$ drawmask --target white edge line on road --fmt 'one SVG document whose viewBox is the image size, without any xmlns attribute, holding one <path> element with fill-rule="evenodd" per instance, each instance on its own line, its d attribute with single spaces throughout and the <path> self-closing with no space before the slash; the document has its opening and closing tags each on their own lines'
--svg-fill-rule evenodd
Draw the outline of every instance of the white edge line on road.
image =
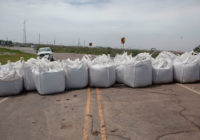
<svg viewBox="0 0 200 140">
<path fill-rule="evenodd" d="M 1 100 L 0 99 L 0 104 L 7 100 L 9 98 L 7 97 L 5 98 Z"/>
<path fill-rule="evenodd" d="M 177 84 L 177 85 L 186 89 L 193 92 L 194 93 L 198 94 L 199 96 L 200 94 L 200 92 L 197 91 L 189 87 L 182 84 Z"/>
</svg>

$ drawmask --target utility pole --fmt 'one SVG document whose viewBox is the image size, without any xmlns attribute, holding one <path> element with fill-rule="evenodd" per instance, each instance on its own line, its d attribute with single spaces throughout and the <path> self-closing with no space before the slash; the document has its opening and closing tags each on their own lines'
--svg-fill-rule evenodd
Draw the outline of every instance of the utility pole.
<svg viewBox="0 0 200 140">
<path fill-rule="evenodd" d="M 55 47 L 55 42 L 56 42 L 54 38 L 54 45 Z"/>
<path fill-rule="evenodd" d="M 23 28 L 23 43 L 26 44 L 26 21 L 24 19 Z"/>
<path fill-rule="evenodd" d="M 85 39 L 84 41 L 84 48 L 85 46 Z"/>
<path fill-rule="evenodd" d="M 38 40 L 39 38 L 38 42 L 40 45 L 40 32 L 39 35 L 39 37 Z"/>
<path fill-rule="evenodd" d="M 78 48 L 80 45 L 80 37 L 78 40 Z"/>
</svg>

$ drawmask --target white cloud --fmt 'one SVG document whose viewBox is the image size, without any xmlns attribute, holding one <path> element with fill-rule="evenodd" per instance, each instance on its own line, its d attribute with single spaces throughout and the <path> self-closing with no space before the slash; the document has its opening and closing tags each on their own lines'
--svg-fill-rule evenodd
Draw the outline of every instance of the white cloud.
<svg viewBox="0 0 200 140">
<path fill-rule="evenodd" d="M 120 37 L 125 36 L 127 37 L 127 47 L 134 48 L 148 49 L 152 47 L 162 49 L 189 50 L 200 44 L 200 27 L 199 29 L 200 19 L 197 14 L 200 13 L 200 3 L 196 0 L 187 1 L 171 0 L 162 1 L 154 0 L 123 0 L 125 1 L 117 0 L 108 1 L 92 0 L 67 0 L 31 0 L 27 1 L 21 0 L 12 0 L 6 1 L 4 0 L 0 2 L 0 32 L 1 30 L 0 38 L 4 39 L 7 37 L 16 41 L 22 41 L 22 25 L 24 18 L 27 22 L 27 41 L 38 43 L 38 34 L 41 33 L 41 39 L 44 43 L 51 42 L 56 38 L 57 42 L 69 45 L 77 43 L 79 37 L 82 41 L 86 39 L 86 42 L 93 41 L 95 45 L 102 46 L 120 47 Z"/>
</svg>

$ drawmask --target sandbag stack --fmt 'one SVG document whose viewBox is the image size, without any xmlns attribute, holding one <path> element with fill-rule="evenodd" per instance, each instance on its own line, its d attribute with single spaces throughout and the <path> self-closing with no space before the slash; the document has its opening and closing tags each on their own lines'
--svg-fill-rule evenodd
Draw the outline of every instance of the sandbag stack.
<svg viewBox="0 0 200 140">
<path fill-rule="evenodd" d="M 26 62 L 23 63 L 22 73 L 24 81 L 24 86 L 25 90 L 30 91 L 36 90 L 35 83 L 33 77 L 33 71 L 32 73 L 33 66 L 34 68 L 37 62 L 37 59 L 32 58 L 30 59 Z"/>
<path fill-rule="evenodd" d="M 21 90 L 22 92 L 23 86 L 23 79 L 19 72 L 15 69 L 14 69 L 12 64 L 9 61 L 8 64 L 1 66 L 0 64 L 0 96 L 2 96 L 15 95 L 20 94 Z"/>
<path fill-rule="evenodd" d="M 39 93 L 44 95 L 47 94 L 52 94 L 62 92 L 65 90 L 65 73 L 61 66 L 59 62 L 55 61 L 56 62 L 48 62 L 48 60 L 43 61 L 41 60 L 36 66 L 33 70 L 33 75 L 36 88 Z"/>
<path fill-rule="evenodd" d="M 183 83 L 187 83 L 198 82 L 200 79 L 200 55 L 193 52 L 187 52 L 181 55 L 176 55 L 170 52 L 162 51 L 154 60 L 149 53 L 141 53 L 134 57 L 126 53 L 115 55 L 117 56 L 113 59 L 108 55 L 101 55 L 92 60 L 90 56 L 86 55 L 80 60 L 78 59 L 74 60 L 66 59 L 68 60 L 57 61 L 51 62 L 44 57 L 43 59 L 34 59 L 32 58 L 25 62 L 22 58 L 20 61 L 12 63 L 10 61 L 5 65 L 0 65 L 0 96 L 4 96 L 20 94 L 23 88 L 27 91 L 37 90 L 42 95 L 59 93 L 71 89 L 78 89 L 87 87 L 88 85 L 92 87 L 110 87 L 115 84 L 115 82 L 126 85 L 133 88 L 138 87 L 144 87 L 149 86 L 153 84 L 162 84 L 176 82 Z"/>
<path fill-rule="evenodd" d="M 157 59 L 152 59 L 153 76 L 153 83 L 156 84 L 160 84 L 169 83 L 173 82 L 173 60 L 175 59 L 175 55 L 169 52 L 163 51 L 165 52 L 161 52 L 156 58 Z"/>
<path fill-rule="evenodd" d="M 112 86 L 115 82 L 116 81 L 115 68 L 113 60 L 111 59 L 109 55 L 100 55 L 102 56 L 97 56 L 89 65 L 89 76 L 90 86 L 93 87 L 108 87 Z"/>
<path fill-rule="evenodd" d="M 150 54 L 146 53 L 140 53 L 135 57 L 130 60 L 125 66 L 124 75 L 124 84 L 131 87 L 144 87 L 152 85 L 152 68 L 151 59 L 152 59 Z"/>
<path fill-rule="evenodd" d="M 185 83 L 190 83 L 199 81 L 199 61 L 198 63 L 199 58 L 198 55 L 193 55 L 193 52 L 187 52 L 181 55 L 176 57 L 176 59 L 175 59 L 173 64 L 174 68 L 174 78 L 176 82 Z"/>
<path fill-rule="evenodd" d="M 124 71 L 126 67 L 125 68 L 125 64 L 126 64 L 131 61 L 132 57 L 131 55 L 127 55 L 127 52 L 126 52 L 122 54 L 117 54 L 114 59 L 115 66 L 116 72 L 116 82 L 121 84 L 124 83 L 124 77 L 125 71 Z"/>
<path fill-rule="evenodd" d="M 66 85 L 66 89 L 78 89 L 86 87 L 88 84 L 88 68 L 86 64 L 85 64 L 83 60 L 81 60 L 77 59 L 73 61 L 69 59 L 66 59 L 68 60 L 61 62 L 63 63 L 63 67 L 65 72 L 65 79 Z"/>
</svg>

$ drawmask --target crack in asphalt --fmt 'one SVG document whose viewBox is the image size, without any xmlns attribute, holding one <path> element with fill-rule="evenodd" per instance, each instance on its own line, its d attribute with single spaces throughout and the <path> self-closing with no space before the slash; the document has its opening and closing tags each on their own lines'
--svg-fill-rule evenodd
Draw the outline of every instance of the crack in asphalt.
<svg viewBox="0 0 200 140">
<path fill-rule="evenodd" d="M 187 110 L 182 104 L 181 106 L 182 101 L 178 98 L 177 94 L 169 94 L 172 95 L 175 97 L 177 104 L 180 108 L 182 108 L 178 113 L 179 115 L 187 121 L 193 126 L 199 130 L 200 130 L 200 126 L 193 121 L 188 118 L 187 117 L 187 116 L 182 113 Z M 164 137 L 170 135 L 174 135 L 182 133 L 188 133 L 193 131 L 189 130 L 183 130 L 181 131 L 173 132 L 164 134 L 157 137 L 156 140 L 159 140 Z"/>
<path fill-rule="evenodd" d="M 199 130 L 200 130 L 200 126 L 193 121 L 188 118 L 187 117 L 187 116 L 182 113 L 187 110 L 182 104 L 181 106 L 181 100 L 179 99 L 178 98 L 176 94 L 175 95 L 177 102 L 178 106 L 182 108 L 179 112 L 179 115 L 189 122 Z"/>
<path fill-rule="evenodd" d="M 173 93 L 168 94 L 170 93 L 166 93 L 151 91 L 146 91 L 148 92 L 157 94 L 170 95 L 174 96 L 176 100 L 177 104 L 180 108 L 182 108 L 179 112 L 178 111 L 179 115 L 187 121 L 189 122 L 195 127 L 199 130 L 200 130 L 200 125 L 197 124 L 193 121 L 188 118 L 187 117 L 187 116 L 182 113 L 187 110 L 182 104 L 181 106 L 181 102 L 183 102 L 178 98 L 177 94 Z"/>
<path fill-rule="evenodd" d="M 188 133 L 192 131 L 188 130 L 183 130 L 181 131 L 173 132 L 164 134 L 157 137 L 155 140 L 159 140 L 164 137 L 171 135 L 174 135 L 182 133 Z"/>
</svg>

